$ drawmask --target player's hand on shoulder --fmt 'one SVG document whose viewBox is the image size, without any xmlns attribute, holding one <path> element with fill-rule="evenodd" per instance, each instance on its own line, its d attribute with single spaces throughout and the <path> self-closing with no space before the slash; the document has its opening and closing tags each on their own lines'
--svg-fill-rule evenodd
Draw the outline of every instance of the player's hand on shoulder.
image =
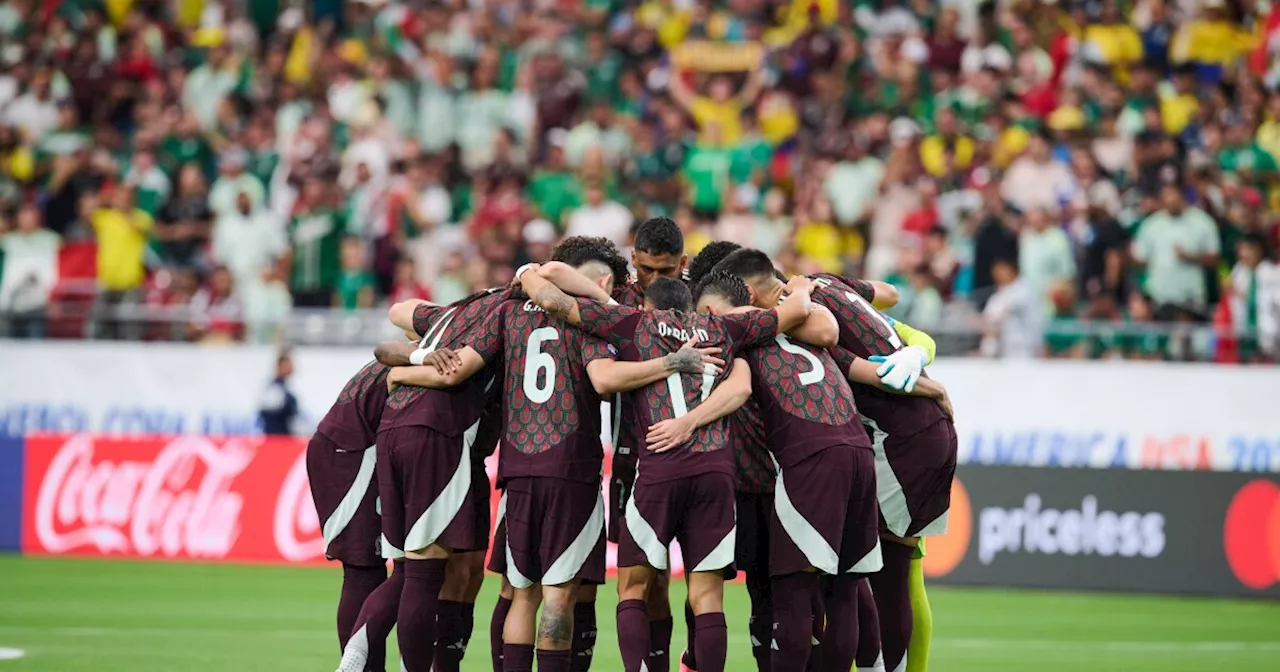
<svg viewBox="0 0 1280 672">
<path fill-rule="evenodd" d="M 718 375 L 724 370 L 725 362 L 719 355 L 723 352 L 721 347 L 697 347 L 697 339 L 693 338 L 684 344 L 678 351 L 667 356 L 667 367 L 670 371 L 694 375 L 706 373 L 709 365 L 713 375 Z"/>
<path fill-rule="evenodd" d="M 793 294 L 802 292 L 811 294 L 815 286 L 812 280 L 805 276 L 801 275 L 793 275 L 789 280 L 786 286 L 786 290 L 789 294 Z"/>
<path fill-rule="evenodd" d="M 388 372 L 386 383 L 389 394 L 394 394 L 397 389 L 402 385 L 403 376 L 405 372 L 405 367 L 392 367 Z"/>
<path fill-rule="evenodd" d="M 651 426 L 646 437 L 647 450 L 658 453 L 666 452 L 684 445 L 691 439 L 695 427 L 691 421 L 687 417 L 661 421 Z"/>
</svg>

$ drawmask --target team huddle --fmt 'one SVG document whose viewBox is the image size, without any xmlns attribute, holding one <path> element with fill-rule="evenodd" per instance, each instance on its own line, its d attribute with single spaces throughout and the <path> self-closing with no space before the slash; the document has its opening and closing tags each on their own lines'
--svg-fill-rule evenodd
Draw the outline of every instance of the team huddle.
<svg viewBox="0 0 1280 672">
<path fill-rule="evenodd" d="M 920 570 L 921 537 L 944 533 L 957 447 L 947 391 L 922 373 L 933 356 L 933 339 L 878 312 L 897 301 L 892 286 L 829 275 L 783 277 L 763 252 L 714 242 L 687 263 L 679 227 L 664 217 L 638 226 L 630 265 L 606 238 L 573 237 L 561 242 L 547 264 L 521 267 L 512 286 L 482 291 L 448 306 L 416 300 L 393 305 L 389 318 L 413 340 L 379 344 L 371 361 L 348 382 L 308 446 L 307 465 L 328 558 L 341 561 L 344 575 L 337 616 L 342 672 L 386 669 L 386 639 L 395 627 L 403 670 L 457 672 L 474 628 L 475 603 L 486 569 L 503 576 L 502 592 L 490 621 L 491 657 L 494 671 L 588 671 L 596 642 L 596 591 L 605 580 L 605 540 L 617 542 L 617 637 L 625 672 L 669 672 L 673 617 L 668 595 L 671 544 L 678 541 L 688 588 L 681 669 L 724 672 L 728 648 L 723 582 L 743 571 L 751 601 L 750 640 L 758 669 L 776 672 L 874 670 L 924 669 L 929 631 Z M 605 511 L 601 403 L 610 401 L 613 454 Z M 497 449 L 500 498 L 496 521 L 490 521 L 491 486 L 483 462 Z"/>
</svg>

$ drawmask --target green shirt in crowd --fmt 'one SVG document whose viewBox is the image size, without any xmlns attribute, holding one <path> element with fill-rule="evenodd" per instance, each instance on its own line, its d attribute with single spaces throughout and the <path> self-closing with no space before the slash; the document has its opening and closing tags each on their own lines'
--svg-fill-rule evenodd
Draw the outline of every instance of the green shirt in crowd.
<svg viewBox="0 0 1280 672">
<path fill-rule="evenodd" d="M 335 288 L 339 271 L 339 249 L 344 232 L 340 218 L 335 212 L 328 210 L 319 210 L 298 215 L 290 219 L 288 234 L 293 251 L 291 286 L 295 291 L 307 292 Z"/>
<path fill-rule="evenodd" d="M 733 159 L 732 149 L 706 147 L 694 145 L 685 156 L 684 174 L 690 186 L 692 208 L 710 212 L 718 212 L 721 208 L 721 200 L 729 178 Z"/>
</svg>

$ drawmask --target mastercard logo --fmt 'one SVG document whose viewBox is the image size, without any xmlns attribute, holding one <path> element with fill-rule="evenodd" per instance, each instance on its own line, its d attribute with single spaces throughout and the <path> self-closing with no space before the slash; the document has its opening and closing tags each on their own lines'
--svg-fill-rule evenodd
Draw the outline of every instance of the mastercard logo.
<svg viewBox="0 0 1280 672">
<path fill-rule="evenodd" d="M 1268 480 L 1255 480 L 1242 487 L 1234 496 L 1228 508 L 1224 524 L 1224 550 L 1228 565 L 1241 583 L 1252 589 L 1263 590 L 1280 581 L 1280 485 Z"/>
<path fill-rule="evenodd" d="M 972 536 L 973 518 L 970 499 L 962 483 L 957 477 L 952 484 L 947 530 L 946 535 L 929 537 L 926 543 L 923 570 L 927 577 L 939 577 L 947 575 L 957 567 L 964 558 Z"/>
</svg>

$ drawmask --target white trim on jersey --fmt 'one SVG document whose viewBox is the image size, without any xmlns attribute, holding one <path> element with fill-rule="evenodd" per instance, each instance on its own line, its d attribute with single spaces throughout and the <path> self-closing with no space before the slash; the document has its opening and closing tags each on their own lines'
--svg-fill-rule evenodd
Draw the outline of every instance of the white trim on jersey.
<svg viewBox="0 0 1280 672">
<path fill-rule="evenodd" d="M 405 550 L 420 551 L 435 543 L 439 537 L 458 514 L 468 495 L 471 487 L 471 449 L 477 437 L 480 422 L 478 419 L 463 435 L 461 455 L 459 464 L 446 486 L 418 520 L 412 526 L 406 535 Z"/>
<path fill-rule="evenodd" d="M 597 502 L 588 521 L 570 545 L 550 566 L 545 572 L 541 581 L 542 585 L 556 586 L 571 582 L 579 572 L 604 534 L 605 513 L 602 494 L 598 493 Z"/>
<path fill-rule="evenodd" d="M 364 452 L 360 466 L 350 487 L 341 500 L 336 508 L 325 521 L 322 527 L 322 535 L 326 552 L 335 539 L 342 533 L 353 518 L 370 487 L 373 481 L 376 456 L 376 451 L 375 447 L 369 447 Z"/>
</svg>

